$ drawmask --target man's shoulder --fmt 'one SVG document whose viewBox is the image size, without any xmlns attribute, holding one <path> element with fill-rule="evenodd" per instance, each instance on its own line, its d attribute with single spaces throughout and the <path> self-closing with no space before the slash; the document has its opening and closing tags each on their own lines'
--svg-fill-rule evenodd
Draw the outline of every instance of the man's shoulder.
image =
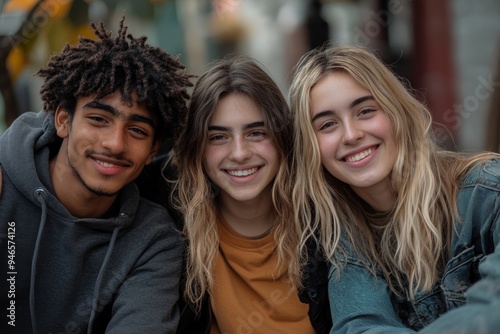
<svg viewBox="0 0 500 334">
<path fill-rule="evenodd" d="M 140 217 L 144 218 L 159 219 L 170 221 L 173 221 L 172 217 L 169 211 L 163 206 L 155 202 L 141 196 L 137 210 L 136 218 Z"/>
<path fill-rule="evenodd" d="M 142 240 L 162 240 L 161 244 L 165 245 L 165 242 L 170 245 L 177 244 L 180 250 L 182 248 L 181 233 L 173 218 L 167 209 L 157 203 L 141 197 L 136 211 L 132 220 L 124 231 L 127 236 L 124 240 L 136 239 L 138 238 Z"/>
<path fill-rule="evenodd" d="M 170 211 L 170 209 L 158 203 L 145 198 L 141 196 L 139 203 L 136 214 L 135 219 L 135 224 L 141 224 L 139 225 L 150 224 L 155 224 L 164 228 L 171 229 L 182 230 L 182 219 L 180 215 L 175 212 Z"/>
</svg>

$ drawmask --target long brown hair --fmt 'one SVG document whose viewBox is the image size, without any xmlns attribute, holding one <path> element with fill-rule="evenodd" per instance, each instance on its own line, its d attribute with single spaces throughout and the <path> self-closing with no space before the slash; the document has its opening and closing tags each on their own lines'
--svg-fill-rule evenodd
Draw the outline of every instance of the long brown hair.
<svg viewBox="0 0 500 334">
<path fill-rule="evenodd" d="M 271 78 L 255 60 L 244 56 L 230 56 L 216 62 L 199 78 L 194 87 L 186 121 L 181 134 L 174 147 L 174 160 L 179 172 L 179 177 L 175 185 L 174 200 L 184 219 L 184 231 L 189 243 L 188 247 L 185 298 L 199 309 L 202 299 L 211 289 L 214 283 L 212 273 L 218 251 L 219 240 L 216 225 L 217 214 L 215 201 L 217 194 L 205 173 L 203 167 L 208 137 L 208 125 L 220 100 L 231 93 L 244 94 L 253 100 L 261 109 L 272 140 L 281 158 L 280 166 L 272 187 L 272 198 L 278 217 L 275 233 L 279 263 L 288 265 L 288 274 L 293 286 L 300 286 L 300 267 L 296 249 L 299 243 L 300 233 L 293 223 L 293 213 L 290 196 L 293 182 L 291 170 L 292 161 L 293 133 L 291 116 L 288 105 L 280 90 Z"/>
</svg>

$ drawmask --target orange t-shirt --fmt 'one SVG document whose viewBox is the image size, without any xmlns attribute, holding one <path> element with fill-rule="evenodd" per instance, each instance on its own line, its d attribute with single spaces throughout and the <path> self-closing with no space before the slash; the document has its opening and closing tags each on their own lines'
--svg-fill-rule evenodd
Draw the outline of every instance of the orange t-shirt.
<svg viewBox="0 0 500 334">
<path fill-rule="evenodd" d="M 220 218 L 218 223 L 220 243 L 218 256 L 215 268 L 215 285 L 210 298 L 214 317 L 211 329 L 211 334 L 247 334 L 292 333 L 311 334 L 315 333 L 308 316 L 308 305 L 299 301 L 297 290 L 292 290 L 291 285 L 287 280 L 286 265 L 281 268 L 276 268 L 277 257 L 273 230 L 272 232 L 260 238 L 247 238 L 238 234 Z"/>
</svg>

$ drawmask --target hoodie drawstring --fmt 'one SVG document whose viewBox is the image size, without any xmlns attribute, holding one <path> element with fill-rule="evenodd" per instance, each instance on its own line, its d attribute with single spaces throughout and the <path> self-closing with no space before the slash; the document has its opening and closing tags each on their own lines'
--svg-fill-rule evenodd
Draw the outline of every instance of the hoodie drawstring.
<svg viewBox="0 0 500 334">
<path fill-rule="evenodd" d="M 33 334 L 37 334 L 35 311 L 35 292 L 36 272 L 36 268 L 41 240 L 41 237 L 45 226 L 47 213 L 47 206 L 45 199 L 44 191 L 41 187 L 35 190 L 35 195 L 42 207 L 41 218 L 33 255 L 31 267 L 30 287 L 29 300 L 30 312 Z M 120 228 L 121 227 L 115 227 L 112 235 L 102 264 L 97 277 L 92 302 L 92 308 L 87 333 L 91 333 L 97 310 L 99 291 L 102 284 L 104 273 L 110 259 Z"/>
<path fill-rule="evenodd" d="M 104 274 L 106 268 L 112 253 L 114 246 L 120 227 L 115 227 L 110 241 L 108 247 L 106 254 L 98 274 L 94 290 L 91 313 L 89 321 L 87 333 L 90 334 L 92 333 L 92 329 L 96 314 L 97 310 L 98 302 L 99 291 L 101 286 Z"/>
<path fill-rule="evenodd" d="M 40 203 L 42 207 L 41 219 L 34 250 L 31 267 L 30 288 L 29 298 L 30 312 L 33 334 L 37 333 L 36 321 L 35 316 L 35 290 L 36 272 L 36 268 L 39 250 L 40 242 L 43 231 L 45 225 L 47 212 L 47 206 L 45 201 L 44 192 L 43 188 L 39 188 L 35 190 L 35 196 Z"/>
</svg>

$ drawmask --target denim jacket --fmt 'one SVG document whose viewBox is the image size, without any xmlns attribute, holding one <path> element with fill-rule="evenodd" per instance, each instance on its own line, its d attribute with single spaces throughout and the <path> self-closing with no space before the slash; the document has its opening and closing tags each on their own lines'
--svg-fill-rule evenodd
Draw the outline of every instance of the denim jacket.
<svg viewBox="0 0 500 334">
<path fill-rule="evenodd" d="M 417 291 L 414 300 L 396 297 L 390 290 L 382 275 L 373 276 L 355 256 L 353 250 L 349 251 L 345 266 L 339 273 L 334 267 L 330 270 L 328 287 L 333 323 L 332 333 L 410 333 L 421 330 L 425 333 L 497 333 L 500 325 L 500 159 L 495 159 L 477 166 L 463 179 L 457 198 L 457 205 L 461 221 L 455 222 L 451 245 L 451 254 L 441 279 L 432 290 L 427 292 Z"/>
</svg>

